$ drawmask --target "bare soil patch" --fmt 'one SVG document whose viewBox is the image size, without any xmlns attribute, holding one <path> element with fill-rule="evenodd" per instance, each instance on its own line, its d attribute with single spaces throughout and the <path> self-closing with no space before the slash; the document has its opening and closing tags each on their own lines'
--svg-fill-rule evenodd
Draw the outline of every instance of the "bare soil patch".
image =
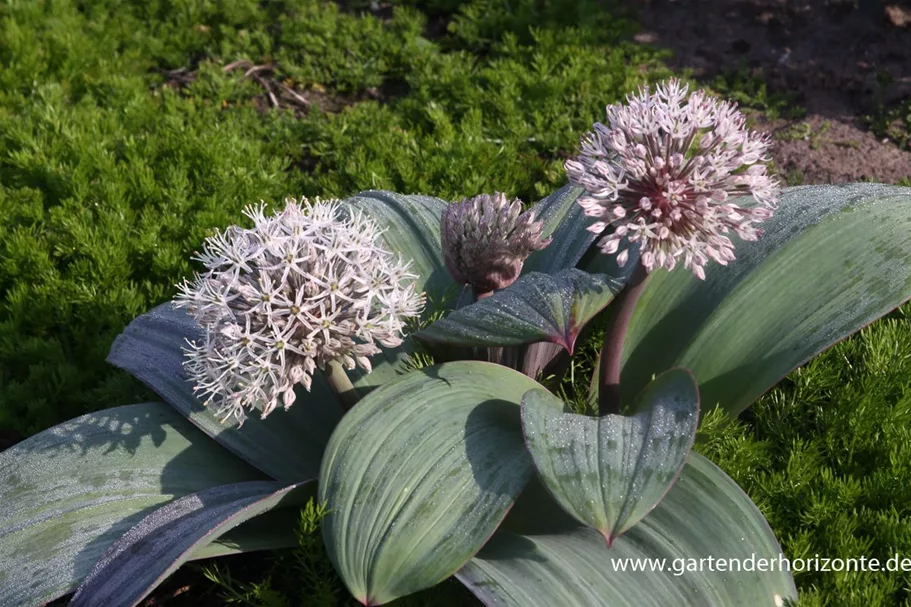
<svg viewBox="0 0 911 607">
<path fill-rule="evenodd" d="M 771 90 L 795 94 L 797 103 L 806 109 L 806 117 L 794 120 L 759 121 L 759 126 L 778 133 L 773 152 L 777 165 L 783 173 L 802 174 L 805 184 L 865 180 L 892 182 L 911 176 L 911 152 L 871 134 L 866 117 L 911 97 L 911 0 L 624 0 L 625 4 L 636 11 L 643 29 L 637 40 L 673 50 L 672 66 L 679 69 L 690 68 L 698 78 L 708 78 L 745 68 L 768 84 Z M 812 132 L 824 131 L 819 137 L 781 137 L 782 133 L 805 128 L 806 123 Z"/>
</svg>

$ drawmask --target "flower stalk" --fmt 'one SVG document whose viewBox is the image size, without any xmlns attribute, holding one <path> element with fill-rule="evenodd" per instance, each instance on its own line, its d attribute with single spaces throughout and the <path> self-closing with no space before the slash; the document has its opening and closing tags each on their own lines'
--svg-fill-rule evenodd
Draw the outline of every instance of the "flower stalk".
<svg viewBox="0 0 911 607">
<path fill-rule="evenodd" d="M 649 274 L 644 265 L 638 263 L 626 285 L 620 292 L 612 304 L 615 312 L 605 330 L 603 345 L 600 358 L 599 381 L 599 412 L 601 416 L 620 413 L 622 408 L 620 386 L 621 364 L 624 343 L 632 315 L 646 285 Z"/>
<path fill-rule="evenodd" d="M 343 409 L 346 413 L 360 400 L 360 396 L 341 364 L 334 360 L 326 364 L 324 376 L 332 389 L 339 397 Z"/>
</svg>

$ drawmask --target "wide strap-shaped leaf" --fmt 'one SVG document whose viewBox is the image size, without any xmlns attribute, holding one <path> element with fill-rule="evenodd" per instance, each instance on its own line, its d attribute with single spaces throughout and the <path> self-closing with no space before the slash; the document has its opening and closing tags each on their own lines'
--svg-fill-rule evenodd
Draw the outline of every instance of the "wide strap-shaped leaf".
<svg viewBox="0 0 911 607">
<path fill-rule="evenodd" d="M 247 461 L 276 479 L 291 482 L 316 476 L 327 439 L 342 413 L 337 398 L 319 372 L 315 374 L 310 394 L 299 390 L 295 405 L 286 412 L 275 412 L 264 421 L 250 416 L 240 432 L 235 422 L 222 423 L 194 397 L 191 384 L 186 380 L 183 367 L 185 340 L 201 339 L 201 329 L 188 314 L 167 303 L 134 320 L 115 341 L 107 361 L 135 375 L 208 434 Z M 434 294 L 457 290 L 443 263 L 440 245 L 440 217 L 447 202 L 427 196 L 407 196 L 383 191 L 366 191 L 344 201 L 343 209 L 361 211 L 373 218 L 384 231 L 383 237 L 389 250 L 413 261 L 412 271 L 418 275 L 417 288 Z M 396 348 L 373 358 L 373 373 L 356 371 L 351 374 L 354 386 L 363 394 L 402 373 L 409 354 L 407 348 Z"/>
<path fill-rule="evenodd" d="M 593 275 L 571 267 L 553 275 L 534 272 L 523 276 L 510 286 L 469 306 L 458 309 L 415 335 L 426 342 L 455 346 L 512 346 L 545 341 L 560 345 L 571 354 L 578 336 L 586 324 L 606 307 L 620 287 L 619 283 L 604 275 Z"/>
<path fill-rule="evenodd" d="M 419 195 L 406 195 L 385 191 L 363 191 L 345 200 L 343 208 L 362 211 L 372 218 L 384 232 L 382 236 L 389 250 L 406 260 L 414 260 L 410 270 L 418 276 L 416 287 L 418 291 L 426 291 L 431 297 L 439 298 L 446 294 L 457 294 L 458 287 L 446 269 L 442 254 L 440 230 L 442 214 L 448 203 L 442 199 Z"/>
<path fill-rule="evenodd" d="M 524 273 L 539 272 L 551 274 L 563 269 L 575 267 L 584 254 L 595 240 L 596 235 L 584 229 L 593 222 L 584 215 L 583 210 L 576 201 L 584 191 L 582 188 L 566 185 L 547 197 L 534 204 L 530 210 L 535 212 L 536 219 L 544 222 L 542 237 L 552 236 L 552 242 L 544 250 L 533 252 L 524 263 Z"/>
<path fill-rule="evenodd" d="M 559 504 L 576 519 L 600 532 L 610 546 L 616 538 L 634 526 L 658 504 L 676 480 L 692 447 L 699 419 L 699 396 L 694 377 L 684 369 L 672 369 L 653 380 L 639 396 L 635 414 L 627 416 L 609 414 L 598 418 L 566 412 L 562 401 L 543 389 L 529 391 L 522 399 L 522 416 L 525 439 L 540 478 Z"/>
<path fill-rule="evenodd" d="M 523 393 L 540 385 L 527 377 L 508 368 L 484 362 L 461 361 L 425 368 L 411 373 L 368 394 L 343 419 L 330 440 L 320 475 L 319 500 L 327 505 L 329 513 L 321 525 L 329 556 L 352 595 L 366 605 L 378 605 L 431 586 L 452 575 L 479 549 L 495 529 L 532 474 L 532 463 L 522 441 L 519 402 Z"/>
<path fill-rule="evenodd" d="M 262 480 L 266 477 L 204 435 L 179 414 L 163 403 L 146 403 L 113 408 L 77 418 L 40 433 L 0 453 L 0 605 L 39 606 L 73 590 L 110 545 L 145 516 L 172 499 L 215 486 L 246 481 Z"/>
<path fill-rule="evenodd" d="M 734 242 L 737 259 L 727 267 L 711 265 L 703 282 L 685 270 L 657 271 L 650 277 L 632 318 L 624 346 L 621 385 L 625 396 L 636 394 L 653 375 L 675 366 L 690 368 L 699 382 L 702 401 L 711 408 L 717 404 L 735 416 L 796 367 L 911 298 L 911 188 L 861 183 L 857 184 L 796 187 L 785 191 L 775 216 L 764 225 L 764 235 L 756 242 Z"/>
<path fill-rule="evenodd" d="M 78 589 L 70 603 L 70 607 L 91 607 L 99 604 L 108 607 L 131 607 L 137 604 L 190 557 L 194 549 L 209 543 L 222 534 L 243 522 L 278 507 L 301 506 L 304 498 L 312 496 L 313 491 L 303 491 L 305 482 L 286 486 L 275 481 L 252 481 L 211 488 L 180 498 L 151 513 L 110 546 Z"/>
<path fill-rule="evenodd" d="M 594 607 L 676 607 L 781 606 L 798 595 L 790 573 L 782 571 L 781 548 L 757 507 L 723 471 L 694 452 L 678 481 L 656 509 L 608 549 L 602 536 L 594 530 L 577 524 L 557 507 L 543 491 L 529 491 L 516 505 L 517 516 L 521 505 L 525 519 L 507 530 L 512 514 L 476 557 L 455 575 L 486 605 L 525 607 L 579 606 Z"/>
<path fill-rule="evenodd" d="M 333 429 L 341 418 L 343 411 L 337 397 L 320 373 L 315 373 L 310 393 L 298 389 L 298 398 L 289 410 L 274 412 L 264 420 L 251 414 L 240 429 L 233 419 L 223 423 L 193 395 L 192 384 L 186 377 L 183 366 L 185 341 L 202 339 L 202 328 L 183 310 L 166 303 L 133 320 L 114 342 L 107 358 L 108 362 L 131 373 L 147 385 L 194 424 L 229 450 L 273 478 L 288 483 L 316 477 L 325 447 Z"/>
</svg>

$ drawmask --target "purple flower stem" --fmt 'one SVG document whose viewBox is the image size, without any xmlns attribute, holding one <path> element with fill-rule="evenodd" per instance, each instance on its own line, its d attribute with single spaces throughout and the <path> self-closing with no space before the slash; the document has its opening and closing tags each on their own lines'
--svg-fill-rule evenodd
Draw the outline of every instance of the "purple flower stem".
<svg viewBox="0 0 911 607">
<path fill-rule="evenodd" d="M 599 392 L 599 414 L 603 416 L 609 414 L 619 414 L 621 410 L 620 375 L 623 346 L 633 312 L 644 289 L 649 273 L 640 262 L 636 267 L 627 283 L 612 304 L 615 311 L 605 331 L 600 367 Z"/>
<path fill-rule="evenodd" d="M 337 361 L 331 361 L 326 366 L 324 374 L 331 388 L 338 394 L 341 406 L 344 412 L 348 411 L 360 400 L 360 396 L 342 367 Z"/>
<path fill-rule="evenodd" d="M 493 295 L 494 291 L 493 290 L 487 291 L 483 291 L 477 288 L 478 287 L 473 287 L 473 291 L 475 296 L 475 301 L 479 301 Z"/>
</svg>

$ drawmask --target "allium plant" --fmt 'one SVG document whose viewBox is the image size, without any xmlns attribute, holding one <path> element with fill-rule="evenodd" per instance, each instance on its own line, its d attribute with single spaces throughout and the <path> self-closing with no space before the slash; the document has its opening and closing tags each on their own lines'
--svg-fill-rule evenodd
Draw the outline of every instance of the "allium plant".
<svg viewBox="0 0 911 607">
<path fill-rule="evenodd" d="M 504 195 L 481 196 L 450 206 L 441 199 L 370 191 L 342 201 L 288 206 L 274 216 L 255 206 L 248 214 L 253 228 L 233 227 L 209 239 L 198 259 L 205 268 L 170 302 L 134 320 L 112 346 L 109 362 L 136 375 L 166 400 L 108 409 L 51 428 L 0 454 L 0 555 L 0 605 L 38 605 L 75 590 L 72 605 L 135 605 L 186 560 L 294 545 L 298 509 L 313 496 L 329 510 L 321 528 L 330 559 L 349 592 L 364 605 L 383 604 L 455 577 L 487 605 L 782 605 L 797 595 L 790 571 L 736 568 L 745 559 L 778 561 L 781 548 L 759 510 L 727 475 L 692 449 L 702 406 L 737 415 L 796 366 L 911 298 L 911 188 L 869 184 L 791 188 L 779 193 L 764 169 L 766 140 L 746 130 L 736 108 L 671 82 L 608 109 L 608 126 L 597 125 L 567 168 L 571 183 L 524 211 Z M 605 327 L 600 365 L 585 386 L 563 380 L 579 342 L 594 336 Z M 633 571 L 627 558 L 663 559 L 664 567 Z M 466 302 L 454 296 L 468 284 L 478 297 Z M 710 558 L 729 567 L 704 567 Z"/>
</svg>

